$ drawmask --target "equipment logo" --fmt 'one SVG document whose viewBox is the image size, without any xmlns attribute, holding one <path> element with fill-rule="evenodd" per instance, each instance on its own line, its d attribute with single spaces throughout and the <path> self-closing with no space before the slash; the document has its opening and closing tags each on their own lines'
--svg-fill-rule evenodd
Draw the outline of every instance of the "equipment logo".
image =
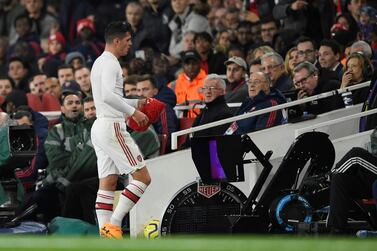
<svg viewBox="0 0 377 251">
<path fill-rule="evenodd" d="M 198 187 L 197 192 L 202 195 L 206 197 L 206 198 L 210 198 L 216 194 L 220 192 L 221 188 L 222 187 L 218 184 L 214 185 L 206 185 L 200 182 L 199 184 L 198 182 Z"/>
<path fill-rule="evenodd" d="M 139 162 L 142 162 L 142 158 L 140 154 L 139 156 L 138 154 L 137 159 Z"/>
</svg>

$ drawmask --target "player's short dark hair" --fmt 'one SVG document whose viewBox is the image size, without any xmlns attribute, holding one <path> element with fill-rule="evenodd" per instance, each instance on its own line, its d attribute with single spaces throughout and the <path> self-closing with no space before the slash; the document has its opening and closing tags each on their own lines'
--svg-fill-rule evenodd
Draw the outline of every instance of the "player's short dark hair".
<svg viewBox="0 0 377 251">
<path fill-rule="evenodd" d="M 133 33 L 131 26 L 128 22 L 124 21 L 116 21 L 114 22 L 109 23 L 105 29 L 105 36 L 104 34 L 105 41 L 106 43 L 110 43 L 116 38 L 123 38 L 128 33 L 130 33 L 132 37 Z"/>
</svg>

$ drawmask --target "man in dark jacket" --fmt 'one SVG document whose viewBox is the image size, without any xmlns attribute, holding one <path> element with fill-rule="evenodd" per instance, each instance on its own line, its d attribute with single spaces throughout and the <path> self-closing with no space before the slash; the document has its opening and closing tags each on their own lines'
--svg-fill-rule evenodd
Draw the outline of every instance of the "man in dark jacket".
<svg viewBox="0 0 377 251">
<path fill-rule="evenodd" d="M 293 82 L 291 78 L 287 72 L 286 72 L 284 64 L 284 60 L 281 56 L 281 55 L 275 52 L 271 52 L 265 54 L 261 57 L 262 71 L 269 76 L 273 84 L 272 86 L 282 92 L 286 92 L 292 90 L 293 88 Z"/>
<path fill-rule="evenodd" d="M 197 126 L 209 123 L 231 117 L 232 115 L 231 109 L 227 105 L 224 97 L 226 84 L 224 80 L 220 76 L 216 74 L 208 74 L 204 82 L 204 86 L 200 90 L 204 93 L 204 101 L 206 105 L 198 116 L 195 120 L 192 126 Z M 215 127 L 200 131 L 194 133 L 194 137 L 201 136 L 208 136 L 223 135 L 229 124 L 224 125 Z"/>
<path fill-rule="evenodd" d="M 49 132 L 45 144 L 46 153 L 49 163 L 47 170 L 47 176 L 44 181 L 44 186 L 40 189 L 30 195 L 23 205 L 23 210 L 35 202 L 38 206 L 38 213 L 43 213 L 45 221 L 49 221 L 56 216 L 62 215 L 62 208 L 69 207 L 74 208 L 78 215 L 84 215 L 80 218 L 94 223 L 94 208 L 96 197 L 96 190 L 98 186 L 97 171 L 97 159 L 90 138 L 90 132 L 94 119 L 84 119 L 82 112 L 82 102 L 81 95 L 72 91 L 63 92 L 61 99 L 62 108 L 62 122 L 54 126 Z M 66 205 L 66 198 L 71 197 L 69 193 L 71 185 L 75 186 L 75 184 L 80 183 L 84 184 L 89 179 L 94 179 L 91 186 L 95 186 L 94 192 L 85 194 L 80 192 L 80 196 L 85 202 L 80 205 L 75 202 L 70 205 Z M 69 214 L 64 216 L 70 217 Z"/>
<path fill-rule="evenodd" d="M 170 148 L 170 135 L 178 129 L 178 121 L 177 117 L 173 108 L 176 104 L 176 99 L 175 95 L 169 87 L 162 86 L 158 90 L 155 79 L 150 75 L 147 74 L 140 77 L 136 85 L 137 89 L 137 94 L 142 97 L 149 98 L 155 98 L 165 103 L 165 113 L 162 113 L 159 120 L 152 125 L 157 133 L 158 134 L 167 136 L 167 145 L 166 150 Z"/>
<path fill-rule="evenodd" d="M 278 90 L 270 87 L 272 83 L 268 75 L 262 72 L 257 72 L 254 74 L 252 74 L 248 82 L 248 90 L 249 96 L 243 103 L 235 115 L 240 115 L 246 113 L 267 108 L 287 102 L 284 97 Z M 244 134 L 282 124 L 284 120 L 281 110 L 271 112 L 234 122 L 229 127 L 226 132 L 227 135 L 236 134 Z"/>
<path fill-rule="evenodd" d="M 340 88 L 340 84 L 338 80 L 330 79 L 320 78 L 318 73 L 318 69 L 311 63 L 305 61 L 296 66 L 293 71 L 293 78 L 295 86 L 299 89 L 297 96 L 297 99 L 301 99 L 337 89 Z M 300 107 L 306 112 L 314 114 L 319 114 L 345 107 L 342 98 L 338 95 L 326 98 L 306 103 Z"/>
<path fill-rule="evenodd" d="M 206 32 L 200 32 L 195 35 L 194 40 L 194 44 L 196 50 L 200 56 L 201 64 L 201 68 L 208 74 L 214 73 L 219 74 L 226 74 L 226 68 L 224 64 L 227 58 L 223 53 L 219 52 L 214 53 L 212 46 L 212 38 L 210 34 Z"/>
<path fill-rule="evenodd" d="M 245 100 L 248 95 L 248 89 L 245 80 L 247 69 L 247 65 L 245 61 L 240 57 L 235 56 L 230 58 L 224 63 L 226 66 L 226 70 L 227 82 L 225 98 L 227 103 L 242 102 Z"/>
</svg>

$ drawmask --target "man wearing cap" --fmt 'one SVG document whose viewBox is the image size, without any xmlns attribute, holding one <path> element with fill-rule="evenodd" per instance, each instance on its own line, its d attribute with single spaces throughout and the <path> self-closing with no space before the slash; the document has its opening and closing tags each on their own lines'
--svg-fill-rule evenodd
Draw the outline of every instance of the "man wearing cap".
<svg viewBox="0 0 377 251">
<path fill-rule="evenodd" d="M 52 59 L 59 60 L 59 62 L 64 62 L 66 55 L 66 42 L 64 37 L 60 32 L 56 32 L 52 34 L 51 34 L 48 39 L 48 54 L 45 58 L 46 61 Z"/>
<path fill-rule="evenodd" d="M 67 54 L 65 60 L 65 64 L 70 65 L 76 70 L 77 69 L 81 67 L 85 66 L 85 59 L 83 54 L 77 51 L 74 51 Z"/>
<path fill-rule="evenodd" d="M 96 39 L 94 35 L 95 33 L 95 28 L 94 24 L 92 20 L 87 18 L 78 20 L 77 24 L 77 28 L 76 30 L 78 39 L 75 43 L 73 50 L 81 53 L 84 57 L 85 61 L 87 65 L 91 66 L 95 59 L 103 52 L 104 48 L 104 44 Z"/>
<path fill-rule="evenodd" d="M 168 85 L 175 93 L 177 97 L 177 104 L 191 104 L 200 103 L 203 99 L 203 94 L 199 92 L 199 88 L 201 88 L 204 84 L 204 79 L 206 75 L 205 71 L 200 68 L 200 55 L 195 51 L 191 50 L 183 53 L 183 73 L 179 74 L 177 79 L 173 81 Z M 188 117 L 196 117 L 195 111 L 191 110 L 188 115 Z"/>
<path fill-rule="evenodd" d="M 228 103 L 235 103 L 244 101 L 248 95 L 248 91 L 247 86 L 245 80 L 247 69 L 247 65 L 245 61 L 240 57 L 235 56 L 230 58 L 225 62 L 226 68 L 226 72 L 227 82 L 225 98 Z"/>
</svg>

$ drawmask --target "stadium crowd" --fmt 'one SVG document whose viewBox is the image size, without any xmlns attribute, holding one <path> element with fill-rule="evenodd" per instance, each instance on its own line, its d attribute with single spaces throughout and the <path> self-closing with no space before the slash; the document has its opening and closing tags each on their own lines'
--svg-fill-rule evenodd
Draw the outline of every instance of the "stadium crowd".
<svg viewBox="0 0 377 251">
<path fill-rule="evenodd" d="M 315 115 L 363 102 L 365 111 L 377 106 L 376 98 L 377 34 L 377 1 L 357 0 L 124 0 L 107 1 L 103 0 L 5 0 L 0 2 L 0 109 L 21 123 L 33 124 L 37 131 L 39 142 L 38 154 L 30 166 L 16 173 L 30 195 L 24 204 L 38 201 L 47 221 L 58 215 L 86 220 L 95 224 L 94 212 L 87 208 L 89 204 L 94 206 L 97 183 L 96 158 L 90 139 L 90 129 L 95 116 L 95 109 L 91 93 L 90 73 L 93 62 L 104 50 L 104 29 L 109 22 L 116 20 L 126 20 L 133 29 L 132 46 L 127 56 L 120 59 L 124 78 L 124 97 L 133 98 L 145 97 L 158 99 L 166 104 L 166 114 L 144 132 L 129 131 L 147 159 L 170 152 L 170 134 L 180 129 L 212 122 L 221 119 L 265 108 L 371 80 L 371 86 L 306 104 L 297 109 Z M 286 123 L 286 119 L 279 110 L 196 134 L 242 134 Z M 38 169 L 46 169 L 47 173 L 44 183 L 44 189 L 32 192 Z M 374 116 L 361 121 L 360 130 L 368 130 L 376 127 Z M 60 119 L 48 121 L 40 112 L 61 111 Z M 195 108 L 177 115 L 173 108 L 180 105 L 191 105 Z M 227 103 L 242 103 L 240 108 L 228 107 Z M 206 105 L 202 110 L 196 108 L 197 103 Z M 77 195 L 77 189 L 84 192 Z"/>
</svg>

